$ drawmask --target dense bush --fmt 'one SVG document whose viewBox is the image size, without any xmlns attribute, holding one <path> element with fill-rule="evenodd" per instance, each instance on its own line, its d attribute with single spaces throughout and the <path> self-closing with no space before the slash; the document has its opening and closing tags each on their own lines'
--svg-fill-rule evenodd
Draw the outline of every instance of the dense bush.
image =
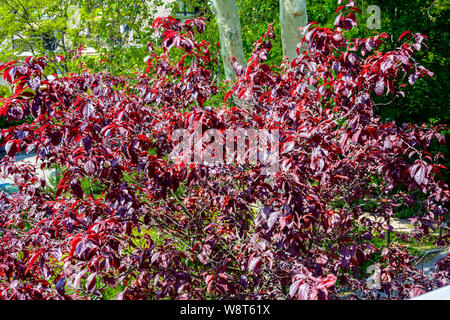
<svg viewBox="0 0 450 320">
<path fill-rule="evenodd" d="M 3 159 L 1 166 L 4 173 L 13 176 L 20 190 L 15 196 L 0 194 L 0 299 L 65 299 L 115 296 L 119 299 L 205 298 L 270 299 L 338 299 L 350 291 L 350 298 L 408 298 L 446 284 L 448 280 L 448 257 L 430 277 L 413 268 L 412 257 L 402 245 L 388 240 L 394 235 L 388 221 L 400 205 L 417 206 L 416 229 L 411 235 L 396 234 L 404 240 L 429 234 L 447 218 L 445 206 L 449 192 L 440 175 L 439 154 L 429 154 L 426 150 L 433 141 L 444 143 L 440 128 L 381 121 L 373 111 L 373 96 L 403 95 L 402 88 L 432 74 L 411 57 L 424 45 L 425 35 L 402 33 L 403 44 L 394 51 L 382 52 L 378 50 L 387 35 L 383 33 L 366 39 L 347 39 L 344 34 L 356 25 L 356 9 L 352 2 L 340 8 L 334 28 L 322 28 L 311 22 L 305 29 L 308 52 L 303 52 L 289 65 L 270 67 L 264 63 L 275 35 L 271 26 L 256 44 L 246 66 L 234 65 L 239 78 L 225 97 L 239 99 L 239 106 L 206 107 L 219 90 L 208 42 L 196 42 L 195 35 L 205 29 L 202 19 L 181 22 L 168 18 L 155 20 L 153 27 L 164 31 L 163 54 L 156 54 L 150 42 L 147 70 L 133 79 L 83 71 L 49 81 L 43 74 L 47 58 L 27 58 L 24 63 L 13 61 L 1 66 L 5 79 L 14 84 L 14 94 L 3 101 L 1 112 L 14 122 L 33 114 L 34 121 L 4 130 L 5 146 L 9 158 L 21 151 L 35 150 L 45 169 L 55 165 L 62 170 L 54 193 L 46 181 L 35 176 L 35 166 L 15 164 L 12 158 Z M 173 139 L 177 129 L 187 129 L 193 140 L 200 125 L 204 129 L 256 129 L 279 130 L 279 171 L 270 176 L 264 176 L 265 162 L 239 164 L 235 162 L 213 166 L 189 161 L 172 161 L 169 155 L 177 144 Z M 370 264 L 380 282 L 368 287 L 367 279 Z M 173 60 L 168 54 L 174 49 L 185 51 L 179 60 Z M 383 245 L 376 245 L 375 238 L 386 239 Z M 449 237 L 444 235 L 438 241 L 445 244 Z M 202 142 L 207 148 L 210 141 L 204 138 Z"/>
</svg>

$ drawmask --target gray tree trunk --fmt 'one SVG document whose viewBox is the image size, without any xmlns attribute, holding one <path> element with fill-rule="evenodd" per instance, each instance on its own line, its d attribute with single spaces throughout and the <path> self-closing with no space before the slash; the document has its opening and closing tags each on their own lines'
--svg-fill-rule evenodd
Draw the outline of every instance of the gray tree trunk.
<svg viewBox="0 0 450 320">
<path fill-rule="evenodd" d="M 221 51 L 222 59 L 224 64 L 225 74 L 227 78 L 232 80 L 235 79 L 236 75 L 232 67 L 231 60 L 231 56 L 236 58 L 239 64 L 243 65 L 245 62 L 242 43 L 241 28 L 240 20 L 237 9 L 236 0 L 213 0 L 214 7 L 217 15 L 217 19 L 219 30 L 221 46 Z"/>
<path fill-rule="evenodd" d="M 297 57 L 296 48 L 297 50 L 297 45 L 301 39 L 299 27 L 304 27 L 308 21 L 307 17 L 306 4 L 306 0 L 280 0 L 280 15 L 281 37 L 282 41 L 283 55 L 287 57 L 291 60 Z"/>
</svg>

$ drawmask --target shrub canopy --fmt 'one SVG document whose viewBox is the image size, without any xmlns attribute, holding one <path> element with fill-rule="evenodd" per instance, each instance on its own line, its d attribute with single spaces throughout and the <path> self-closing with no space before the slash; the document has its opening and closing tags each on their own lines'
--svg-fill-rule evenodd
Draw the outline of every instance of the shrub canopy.
<svg viewBox="0 0 450 320">
<path fill-rule="evenodd" d="M 345 34 L 357 25 L 357 8 L 350 2 L 341 7 L 333 28 L 323 28 L 313 22 L 306 25 L 304 42 L 308 49 L 291 62 L 274 67 L 265 64 L 274 34 L 272 26 L 255 44 L 246 66 L 234 65 L 238 78 L 226 95 L 227 103 L 235 98 L 239 105 L 210 105 L 219 89 L 214 69 L 216 62 L 206 41 L 196 42 L 196 35 L 204 30 L 204 20 L 198 19 L 182 22 L 169 18 L 155 20 L 153 27 L 163 32 L 163 54 L 157 54 L 150 42 L 146 73 L 117 78 L 105 72 L 93 73 L 86 70 L 49 80 L 43 73 L 49 58 L 27 58 L 24 62 L 12 61 L 1 66 L 5 79 L 13 85 L 14 94 L 2 101 L 1 113 L 14 122 L 32 115 L 34 121 L 2 130 L 7 156 L 1 163 L 2 172 L 14 178 L 20 191 L 12 195 L 0 194 L 0 299 L 68 299 L 104 297 L 115 287 L 118 299 L 206 298 L 265 299 L 285 298 L 306 299 L 341 298 L 346 291 L 356 298 L 378 298 L 380 293 L 399 298 L 407 298 L 446 284 L 448 279 L 448 257 L 431 276 L 424 276 L 413 267 L 413 258 L 402 244 L 390 240 L 395 236 L 405 241 L 428 234 L 444 221 L 449 193 L 446 183 L 439 180 L 441 155 L 426 152 L 433 140 L 443 143 L 442 126 L 432 127 L 381 121 L 374 111 L 374 96 L 403 96 L 403 88 L 433 74 L 413 60 L 413 54 L 424 47 L 426 36 L 407 32 L 401 34 L 402 45 L 395 50 L 384 52 L 379 48 L 388 35 L 383 33 L 367 38 L 348 39 Z M 175 162 L 168 157 L 178 143 L 172 139 L 177 129 L 186 129 L 194 138 L 199 124 L 204 129 L 254 129 L 279 130 L 279 171 L 269 177 L 261 174 L 265 167 L 263 162 L 211 166 L 203 163 Z M 398 208 L 405 205 L 417 207 L 416 228 L 411 235 L 393 232 L 388 222 Z M 58 168 L 57 184 L 36 177 L 36 165 L 14 163 L 14 154 L 34 150 L 42 164 L 40 169 Z M 368 268 L 372 264 L 379 282 L 374 287 L 367 286 Z M 178 60 L 169 55 L 174 49 L 183 52 Z M 439 243 L 448 242 L 448 236 L 441 236 Z"/>
</svg>

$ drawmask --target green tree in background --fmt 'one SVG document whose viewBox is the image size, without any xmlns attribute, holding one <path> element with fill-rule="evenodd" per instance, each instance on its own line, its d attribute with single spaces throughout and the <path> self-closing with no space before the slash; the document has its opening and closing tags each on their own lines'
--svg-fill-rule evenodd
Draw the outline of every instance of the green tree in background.
<svg viewBox="0 0 450 320">
<path fill-rule="evenodd" d="M 69 52 L 77 43 L 70 42 L 69 38 L 76 38 L 76 35 L 82 30 L 78 29 L 67 29 L 68 16 L 70 15 L 71 3 L 67 0 L 58 1 L 54 0 L 32 1 L 28 0 L 0 0 L 0 15 L 2 18 L 2 23 L 0 29 L 0 61 L 7 61 L 31 55 L 47 55 L 52 56 L 61 53 Z M 60 65 L 65 70 L 58 70 L 53 65 L 53 72 L 67 72 L 68 70 L 64 64 Z M 79 39 L 80 43 L 84 39 Z"/>
<path fill-rule="evenodd" d="M 162 14 L 170 14 L 173 6 L 174 0 L 153 0 L 149 1 L 135 0 L 82 0 L 77 2 L 81 15 L 81 23 L 88 27 L 85 43 L 95 49 L 98 53 L 98 59 L 92 59 L 92 63 L 86 62 L 91 69 L 98 68 L 106 69 L 111 72 L 117 74 L 130 74 L 137 71 L 142 71 L 144 65 L 143 60 L 147 54 L 147 44 L 152 38 L 154 32 L 151 26 L 152 21 L 157 13 Z M 98 60 L 106 61 L 107 63 L 99 65 Z M 163 10 L 167 7 L 170 10 Z"/>
<path fill-rule="evenodd" d="M 171 5 L 175 0 L 153 0 L 149 1 L 133 0 L 64 0 L 60 1 L 52 0 L 35 1 L 23 0 L 0 0 L 0 15 L 3 19 L 0 29 L 0 61 L 6 61 L 32 55 L 53 55 L 60 54 L 67 58 L 65 62 L 58 66 L 64 70 L 57 70 L 55 66 L 52 71 L 60 74 L 73 71 L 75 65 L 71 65 L 71 57 L 76 53 L 76 49 L 81 45 L 92 50 L 95 55 L 86 54 L 85 62 L 88 67 L 95 68 L 101 59 L 110 63 L 99 66 L 108 69 L 112 72 L 125 73 L 137 71 L 136 68 L 141 67 L 145 52 L 146 45 L 153 34 L 151 23 L 155 14 L 160 8 Z"/>
<path fill-rule="evenodd" d="M 449 49 L 450 38 L 448 33 L 450 29 L 449 20 L 449 0 L 431 0 L 423 1 L 413 0 L 405 2 L 395 1 L 374 1 L 370 3 L 377 5 L 382 9 L 382 30 L 397 36 L 386 43 L 390 49 L 398 45 L 398 37 L 403 30 L 409 30 L 414 33 L 418 32 L 428 36 L 427 44 L 430 49 L 422 52 L 418 57 L 419 62 L 436 74 L 433 78 L 421 79 L 415 84 L 414 88 L 407 86 L 406 98 L 395 102 L 394 108 L 387 107 L 380 110 L 387 117 L 404 121 L 420 123 L 424 122 L 443 123 L 448 124 L 449 119 L 448 94 L 450 90 L 448 70 L 450 70 Z"/>
</svg>

